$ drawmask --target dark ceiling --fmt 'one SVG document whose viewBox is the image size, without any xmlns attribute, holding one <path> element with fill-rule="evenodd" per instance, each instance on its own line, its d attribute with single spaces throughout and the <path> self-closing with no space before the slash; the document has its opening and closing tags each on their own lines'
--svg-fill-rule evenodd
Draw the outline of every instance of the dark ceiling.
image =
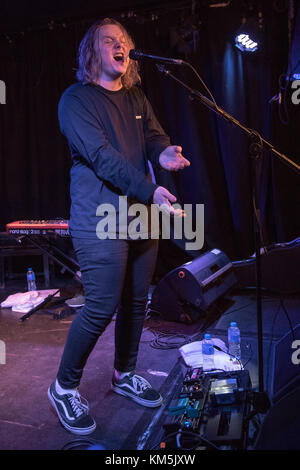
<svg viewBox="0 0 300 470">
<path fill-rule="evenodd" d="M 276 4 L 285 11 L 287 7 L 287 0 L 170 0 L 1 0 L 0 13 L 0 33 L 11 32 L 20 32 L 23 30 L 34 29 L 47 25 L 52 20 L 58 22 L 66 22 L 92 20 L 106 16 L 113 16 L 117 17 L 123 14 L 127 15 L 130 11 L 135 13 L 148 12 L 149 14 L 159 12 L 163 10 L 166 13 L 177 10 L 177 16 L 180 17 L 180 8 L 188 9 L 191 14 L 202 12 L 206 9 L 212 11 L 217 9 L 210 6 L 230 7 L 232 11 L 246 12 L 258 10 L 256 9 L 270 10 Z"/>
<path fill-rule="evenodd" d="M 0 32 L 15 30 L 17 31 L 21 28 L 33 27 L 38 24 L 47 23 L 52 19 L 57 20 L 87 19 L 110 14 L 111 16 L 132 10 L 138 11 L 139 10 L 163 8 L 176 4 L 192 4 L 192 1 L 182 0 L 114 0 L 112 1 L 102 0 L 22 0 L 1 0 Z"/>
</svg>

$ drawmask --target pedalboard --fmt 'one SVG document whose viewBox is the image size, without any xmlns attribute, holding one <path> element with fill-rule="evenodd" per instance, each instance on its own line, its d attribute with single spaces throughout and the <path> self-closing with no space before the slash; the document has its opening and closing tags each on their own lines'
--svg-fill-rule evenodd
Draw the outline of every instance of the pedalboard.
<svg viewBox="0 0 300 470">
<path fill-rule="evenodd" d="M 205 448 L 209 442 L 216 446 L 221 447 L 244 449 L 246 445 L 248 429 L 248 416 L 250 409 L 249 395 L 252 389 L 249 372 L 245 370 L 237 371 L 206 371 L 205 373 L 201 367 L 188 369 L 185 376 L 180 390 L 171 401 L 168 408 L 168 418 L 163 426 L 169 447 L 177 443 L 167 437 L 175 435 L 180 430 L 180 439 L 184 449 L 197 441 L 197 435 L 199 435 L 199 448 Z"/>
</svg>

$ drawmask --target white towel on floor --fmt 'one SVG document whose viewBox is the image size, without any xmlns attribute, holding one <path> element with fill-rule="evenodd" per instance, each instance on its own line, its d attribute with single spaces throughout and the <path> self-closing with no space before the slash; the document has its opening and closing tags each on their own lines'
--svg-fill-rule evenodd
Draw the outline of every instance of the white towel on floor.
<svg viewBox="0 0 300 470">
<path fill-rule="evenodd" d="M 55 293 L 57 289 L 47 289 L 49 290 L 30 291 L 23 293 L 18 293 L 8 296 L 1 304 L 1 308 L 12 308 L 12 311 L 23 313 L 26 313 L 44 301 L 47 296 Z M 59 295 L 59 293 L 56 294 Z"/>
<path fill-rule="evenodd" d="M 227 353 L 227 348 L 224 342 L 217 338 L 211 338 L 212 342 L 217 346 L 225 352 L 215 350 L 214 357 L 215 369 L 221 369 L 226 371 L 233 370 L 240 370 L 242 365 L 238 362 L 232 361 L 231 362 L 230 357 Z M 202 341 L 197 341 L 185 345 L 179 348 L 179 350 L 187 366 L 196 368 L 197 367 L 203 367 L 202 348 Z"/>
</svg>

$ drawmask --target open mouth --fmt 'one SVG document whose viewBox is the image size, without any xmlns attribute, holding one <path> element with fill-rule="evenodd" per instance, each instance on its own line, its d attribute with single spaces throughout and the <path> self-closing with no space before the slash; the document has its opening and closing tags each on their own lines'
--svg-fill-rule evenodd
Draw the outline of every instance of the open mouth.
<svg viewBox="0 0 300 470">
<path fill-rule="evenodd" d="M 124 63 L 125 59 L 125 57 L 123 53 L 118 53 L 113 56 L 113 57 L 115 61 Z"/>
</svg>

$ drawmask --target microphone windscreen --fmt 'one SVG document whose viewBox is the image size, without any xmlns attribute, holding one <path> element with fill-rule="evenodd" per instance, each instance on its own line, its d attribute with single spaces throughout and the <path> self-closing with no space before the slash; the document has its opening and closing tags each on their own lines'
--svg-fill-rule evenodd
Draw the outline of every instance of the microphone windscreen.
<svg viewBox="0 0 300 470">
<path fill-rule="evenodd" d="M 133 49 L 131 49 L 129 53 L 129 58 L 133 60 L 138 60 L 139 58 L 139 52 Z"/>
</svg>

